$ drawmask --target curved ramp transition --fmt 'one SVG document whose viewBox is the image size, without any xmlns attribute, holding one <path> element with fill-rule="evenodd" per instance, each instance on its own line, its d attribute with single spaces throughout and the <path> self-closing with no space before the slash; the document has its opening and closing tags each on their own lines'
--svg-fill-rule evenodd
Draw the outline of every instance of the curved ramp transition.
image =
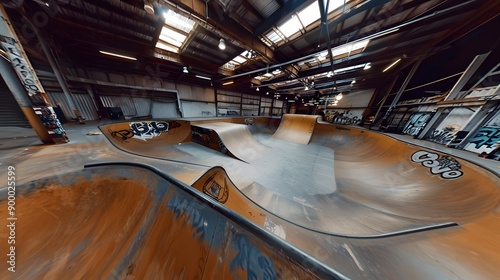
<svg viewBox="0 0 500 280">
<path fill-rule="evenodd" d="M 232 156 L 246 162 L 252 162 L 259 158 L 263 153 L 267 152 L 269 148 L 257 141 L 252 135 L 246 125 L 223 122 L 215 122 L 213 123 L 209 123 L 197 124 L 192 126 L 192 140 L 195 142 Z"/>
<path fill-rule="evenodd" d="M 146 169 L 127 165 L 113 165 L 88 168 L 82 171 L 36 181 L 17 187 L 16 214 L 15 273 L 7 270 L 7 262 L 3 261 L 0 266 L 0 279 L 254 279 L 288 279 L 293 276 L 299 279 L 343 279 L 343 276 L 330 269 L 223 207 L 219 206 L 190 187 Z M 7 205 L 7 192 L 3 191 L 0 196 L 0 215 L 5 221 Z M 7 227 L 3 226 L 0 231 L 1 236 L 7 236 Z"/>
</svg>

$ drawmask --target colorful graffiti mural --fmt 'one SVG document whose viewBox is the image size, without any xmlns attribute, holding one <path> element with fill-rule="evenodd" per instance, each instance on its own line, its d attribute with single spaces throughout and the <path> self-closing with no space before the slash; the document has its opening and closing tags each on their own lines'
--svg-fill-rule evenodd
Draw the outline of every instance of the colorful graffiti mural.
<svg viewBox="0 0 500 280">
<path fill-rule="evenodd" d="M 476 134 L 476 135 L 469 140 L 469 143 L 473 145 L 475 149 L 485 148 L 491 150 L 500 145 L 500 127 L 482 127 Z"/>
<path fill-rule="evenodd" d="M 413 136 L 417 136 L 422 130 L 426 125 L 429 119 L 432 117 L 433 113 L 427 112 L 420 112 L 412 114 L 412 115 L 406 124 L 402 132 L 402 134 L 410 135 Z"/>
</svg>

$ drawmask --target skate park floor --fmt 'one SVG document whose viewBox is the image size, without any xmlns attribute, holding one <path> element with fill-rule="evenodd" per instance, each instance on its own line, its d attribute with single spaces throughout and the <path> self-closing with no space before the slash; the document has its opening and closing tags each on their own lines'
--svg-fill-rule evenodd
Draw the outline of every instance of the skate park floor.
<svg viewBox="0 0 500 280">
<path fill-rule="evenodd" d="M 427 209 L 421 209 L 425 203 L 415 206 L 393 203 L 413 195 L 409 190 L 397 195 L 398 184 L 408 186 L 405 170 L 396 170 L 381 175 L 394 184 L 389 191 L 377 190 L 378 183 L 373 183 L 372 193 L 367 193 L 363 186 L 345 186 L 351 182 L 347 175 L 353 168 L 359 168 L 360 178 L 375 182 L 375 174 L 369 174 L 369 166 L 364 166 L 359 160 L 350 162 L 348 148 L 335 153 L 325 143 L 340 140 L 330 138 L 328 129 L 320 136 L 313 136 L 309 145 L 287 141 L 280 137 L 273 138 L 270 133 L 251 133 L 263 147 L 258 155 L 251 155 L 246 162 L 192 142 L 176 143 L 174 156 L 184 155 L 173 160 L 163 159 L 162 148 L 151 152 L 157 156 L 132 154 L 111 145 L 97 127 L 104 124 L 89 122 L 85 125 L 71 124 L 65 126 L 71 141 L 69 144 L 48 146 L 28 138 L 27 144 L 2 150 L 0 177 L 6 182 L 5 165 L 15 165 L 19 184 L 45 177 L 55 176 L 81 170 L 84 165 L 107 162 L 126 162 L 150 165 L 191 186 L 211 168 L 221 166 L 242 194 L 242 198 L 251 201 L 253 212 L 265 217 L 260 225 L 321 262 L 352 279 L 370 278 L 374 279 L 401 278 L 410 279 L 493 278 L 499 271 L 495 264 L 500 258 L 498 253 L 500 229 L 498 202 L 498 177 L 486 174 L 490 171 L 498 175 L 500 170 L 498 162 L 481 158 L 475 154 L 461 150 L 450 149 L 440 145 L 399 135 L 387 134 L 391 138 L 417 145 L 428 151 L 434 151 L 483 166 L 487 171 L 474 167 L 466 171 L 484 174 L 494 181 L 485 194 L 474 194 L 474 189 L 464 189 L 453 194 L 468 202 L 455 204 L 447 211 L 453 196 L 442 192 L 437 202 Z M 213 121 L 190 120 L 204 129 L 214 128 Z M 409 170 L 426 167 L 417 164 L 400 166 Z M 387 198 L 376 205 L 369 202 L 381 195 Z M 360 130 L 354 127 L 340 126 L 339 134 L 346 133 L 345 129 Z M 343 188 L 345 196 L 328 196 Z M 12 138 L 3 137 L 0 143 L 12 143 Z M 431 195 L 419 195 L 420 200 L 432 199 Z M 18 139 L 27 132 L 12 132 Z M 333 164 L 338 157 L 342 164 Z M 455 184 L 441 185 L 448 189 Z M 363 138 L 352 138 L 357 141 L 363 142 Z M 245 217 L 251 221 L 253 213 Z M 387 157 L 379 154 L 375 159 Z M 278 129 L 275 124 L 269 131 Z M 429 190 L 418 189 L 424 193 Z M 472 198 L 466 198 L 472 192 Z"/>
</svg>

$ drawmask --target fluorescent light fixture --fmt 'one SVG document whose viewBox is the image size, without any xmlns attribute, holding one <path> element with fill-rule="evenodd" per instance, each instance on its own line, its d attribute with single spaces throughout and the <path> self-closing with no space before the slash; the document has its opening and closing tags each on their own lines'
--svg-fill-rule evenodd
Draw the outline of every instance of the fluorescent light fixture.
<svg viewBox="0 0 500 280">
<path fill-rule="evenodd" d="M 366 63 L 363 69 L 364 70 L 370 69 L 371 67 L 371 63 L 369 62 L 370 63 Z"/>
<path fill-rule="evenodd" d="M 211 80 L 211 78 L 209 77 L 199 75 L 195 75 L 195 77 L 208 80 Z"/>
<path fill-rule="evenodd" d="M 100 53 L 108 55 L 117 57 L 131 60 L 137 60 L 136 58 L 128 56 L 118 54 L 104 51 L 99 51 Z"/>
<path fill-rule="evenodd" d="M 234 81 L 230 81 L 223 83 L 223 85 L 229 85 L 234 83 Z"/>
<path fill-rule="evenodd" d="M 400 58 L 394 62 L 382 71 L 382 72 L 386 72 L 387 71 L 399 62 L 400 62 L 401 59 Z"/>
<path fill-rule="evenodd" d="M 221 38 L 218 45 L 219 49 L 223 50 L 226 49 L 226 45 L 224 39 Z"/>
</svg>

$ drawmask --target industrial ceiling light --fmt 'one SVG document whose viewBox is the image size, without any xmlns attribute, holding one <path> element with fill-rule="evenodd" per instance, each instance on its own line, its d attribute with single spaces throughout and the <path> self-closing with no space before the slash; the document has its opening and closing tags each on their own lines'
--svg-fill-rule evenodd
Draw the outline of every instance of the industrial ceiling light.
<svg viewBox="0 0 500 280">
<path fill-rule="evenodd" d="M 189 73 L 188 69 L 185 65 L 183 68 L 183 73 Z"/>
<path fill-rule="evenodd" d="M 226 45 L 224 40 L 225 39 L 221 38 L 218 45 L 219 49 L 223 50 L 226 49 Z"/>
<path fill-rule="evenodd" d="M 154 7 L 152 3 L 150 1 L 146 0 L 144 2 L 144 10 L 149 14 L 155 14 Z"/>
<path fill-rule="evenodd" d="M 234 81 L 230 81 L 223 83 L 223 85 L 229 85 L 234 83 Z"/>
<path fill-rule="evenodd" d="M 256 87 L 256 91 L 260 91 L 259 87 Z"/>
<path fill-rule="evenodd" d="M 339 93 L 339 94 L 335 96 L 336 101 L 337 100 L 341 100 L 343 96 L 342 93 Z"/>
<path fill-rule="evenodd" d="M 371 63 L 369 62 L 370 63 L 366 63 L 363 69 L 363 70 L 367 70 L 371 68 Z"/>
</svg>

